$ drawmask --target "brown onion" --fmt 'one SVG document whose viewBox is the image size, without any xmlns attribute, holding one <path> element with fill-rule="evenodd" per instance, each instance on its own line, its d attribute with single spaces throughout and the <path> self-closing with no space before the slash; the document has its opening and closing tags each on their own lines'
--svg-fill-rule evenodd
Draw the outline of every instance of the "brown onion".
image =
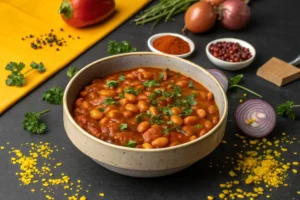
<svg viewBox="0 0 300 200">
<path fill-rule="evenodd" d="M 226 0 L 221 6 L 221 15 L 222 17 L 221 22 L 224 26 L 225 27 L 231 30 L 238 30 L 243 28 L 247 25 L 249 21 L 251 16 L 251 12 L 249 7 L 244 1 L 240 0 Z"/>
<path fill-rule="evenodd" d="M 216 14 L 214 10 L 213 6 L 205 1 L 201 1 L 196 3 L 189 7 L 185 14 L 185 26 L 183 30 L 187 29 L 194 33 L 202 33 L 207 31 L 210 30 L 215 23 L 216 19 Z"/>
<path fill-rule="evenodd" d="M 216 7 L 220 6 L 225 0 L 207 0 L 205 1 Z"/>
</svg>

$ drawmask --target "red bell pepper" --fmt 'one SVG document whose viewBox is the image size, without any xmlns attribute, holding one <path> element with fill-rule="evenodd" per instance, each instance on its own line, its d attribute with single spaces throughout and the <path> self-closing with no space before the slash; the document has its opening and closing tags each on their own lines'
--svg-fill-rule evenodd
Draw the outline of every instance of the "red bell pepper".
<svg viewBox="0 0 300 200">
<path fill-rule="evenodd" d="M 61 5 L 59 11 L 59 12 L 66 23 L 74 27 L 83 27 L 95 24 L 105 19 L 114 12 L 115 8 L 115 1 L 113 0 L 64 0 Z"/>
</svg>

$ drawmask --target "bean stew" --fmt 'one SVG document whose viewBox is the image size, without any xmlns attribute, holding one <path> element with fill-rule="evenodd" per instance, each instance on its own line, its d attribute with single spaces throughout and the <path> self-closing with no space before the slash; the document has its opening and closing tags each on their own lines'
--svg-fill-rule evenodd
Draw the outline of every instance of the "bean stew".
<svg viewBox="0 0 300 200">
<path fill-rule="evenodd" d="M 78 97 L 74 104 L 73 111 L 73 115 L 76 122 L 85 130 L 92 135 L 106 142 L 123 146 L 148 149 L 168 147 L 186 143 L 204 135 L 216 125 L 219 121 L 219 111 L 214 99 L 213 94 L 200 84 L 192 79 L 174 71 L 155 68 L 137 68 L 131 70 L 114 73 L 103 78 L 93 80 L 92 84 L 87 86 L 80 92 Z"/>
</svg>

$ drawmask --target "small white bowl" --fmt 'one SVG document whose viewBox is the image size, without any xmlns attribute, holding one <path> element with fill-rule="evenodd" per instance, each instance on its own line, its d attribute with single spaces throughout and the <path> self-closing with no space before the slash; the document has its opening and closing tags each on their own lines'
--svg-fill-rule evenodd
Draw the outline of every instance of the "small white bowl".
<svg viewBox="0 0 300 200">
<path fill-rule="evenodd" d="M 242 69 L 247 67 L 252 63 L 255 58 L 256 54 L 255 48 L 252 45 L 245 41 L 239 39 L 231 38 L 222 38 L 220 39 L 214 40 L 207 44 L 206 49 L 206 53 L 210 61 L 215 65 L 223 69 L 232 71 Z M 241 46 L 249 49 L 251 54 L 252 54 L 252 58 L 242 62 L 230 62 L 224 61 L 215 57 L 209 52 L 209 48 L 211 44 L 219 42 L 225 42 L 230 42 L 239 43 Z"/>
<path fill-rule="evenodd" d="M 185 36 L 180 34 L 172 33 L 159 33 L 161 34 L 156 34 L 152 36 L 149 38 L 147 43 L 149 48 L 152 52 L 160 53 L 164 54 L 171 55 L 183 58 L 185 58 L 191 55 L 195 49 L 195 45 L 192 40 Z M 185 54 L 174 55 L 172 54 L 168 54 L 160 51 L 155 48 L 154 49 L 153 43 L 156 39 L 162 37 L 162 36 L 166 36 L 168 35 L 175 36 L 180 38 L 187 42 L 189 44 L 190 48 L 190 52 L 189 52 Z"/>
</svg>

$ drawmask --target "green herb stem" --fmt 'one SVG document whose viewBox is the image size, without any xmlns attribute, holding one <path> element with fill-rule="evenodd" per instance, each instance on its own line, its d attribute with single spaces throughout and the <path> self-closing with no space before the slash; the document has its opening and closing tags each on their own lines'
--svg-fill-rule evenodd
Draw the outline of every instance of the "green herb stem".
<svg viewBox="0 0 300 200">
<path fill-rule="evenodd" d="M 236 87 L 244 90 L 248 92 L 253 94 L 254 95 L 258 96 L 258 97 L 262 98 L 263 97 L 259 94 L 247 88 L 240 85 L 232 85 L 227 89 L 230 89 Z"/>
<path fill-rule="evenodd" d="M 36 114 L 40 116 L 50 111 L 50 109 L 45 110 L 38 113 Z"/>
<path fill-rule="evenodd" d="M 291 108 L 295 108 L 300 107 L 300 105 L 295 105 L 291 106 Z"/>
</svg>

